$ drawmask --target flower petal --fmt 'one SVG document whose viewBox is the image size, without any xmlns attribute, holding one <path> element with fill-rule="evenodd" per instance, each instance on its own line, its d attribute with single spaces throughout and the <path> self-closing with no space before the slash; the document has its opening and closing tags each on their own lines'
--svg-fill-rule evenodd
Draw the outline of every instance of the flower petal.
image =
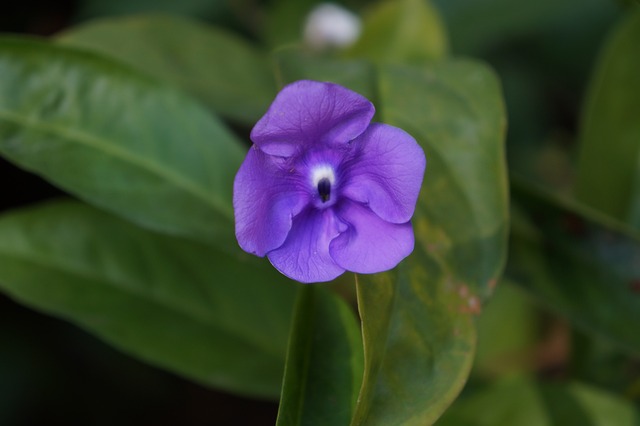
<svg viewBox="0 0 640 426">
<path fill-rule="evenodd" d="M 367 204 L 371 210 L 384 220 L 395 223 L 404 223 L 409 221 L 413 215 L 424 175 L 426 160 L 423 150 L 409 134 L 398 128 L 384 124 L 374 123 L 353 144 L 356 151 L 354 156 L 343 168 L 347 174 L 342 194 L 351 200 Z"/>
<path fill-rule="evenodd" d="M 364 132 L 375 112 L 374 105 L 361 95 L 336 84 L 302 80 L 288 85 L 279 92 L 266 114 L 260 119 L 251 132 L 251 139 L 267 154 L 287 157 L 312 144 L 327 144 L 334 146 L 347 143 Z"/>
<path fill-rule="evenodd" d="M 394 267 L 414 250 L 414 236 L 411 223 L 397 224 L 387 222 L 383 220 L 365 206 L 352 202 L 345 202 L 340 205 L 337 214 L 340 220 L 348 224 L 348 228 L 330 243 L 330 254 L 337 264 L 347 270 L 359 273 L 375 273 L 388 270 Z"/>
<path fill-rule="evenodd" d="M 237 241 L 243 250 L 261 256 L 283 244 L 292 226 L 292 218 L 300 212 L 308 202 L 308 193 L 300 190 L 293 176 L 290 176 L 275 163 L 275 159 L 261 152 L 257 147 L 253 145 L 235 177 L 233 201 L 235 216 L 235 228 Z"/>
<path fill-rule="evenodd" d="M 310 207 L 294 218 L 292 228 L 284 244 L 280 247 L 268 253 L 267 256 L 273 265 L 283 274 L 295 280 L 306 283 L 330 281 L 344 272 L 344 269 L 337 265 L 329 254 L 329 244 L 339 233 L 340 224 L 331 209 L 320 210 Z"/>
</svg>

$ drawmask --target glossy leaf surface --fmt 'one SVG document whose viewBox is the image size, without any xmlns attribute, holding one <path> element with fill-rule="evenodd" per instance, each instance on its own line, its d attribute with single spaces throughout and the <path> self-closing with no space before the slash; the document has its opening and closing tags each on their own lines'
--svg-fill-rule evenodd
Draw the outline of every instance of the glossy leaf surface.
<svg viewBox="0 0 640 426">
<path fill-rule="evenodd" d="M 453 400 L 465 383 L 474 356 L 476 332 L 472 315 L 480 313 L 482 301 L 489 296 L 501 272 L 506 252 L 507 198 L 503 143 L 505 121 L 499 86 L 492 72 L 479 64 L 465 61 L 452 61 L 424 70 L 399 67 L 383 68 L 379 74 L 379 90 L 382 121 L 404 128 L 416 138 L 425 150 L 428 162 L 425 180 L 413 222 L 416 235 L 415 252 L 395 270 L 388 273 L 359 277 L 358 294 L 365 344 L 365 376 L 354 424 L 379 425 L 420 425 L 433 423 Z"/>
<path fill-rule="evenodd" d="M 165 87 L 119 64 L 95 55 L 38 41 L 19 39 L 2 39 L 0 46 L 0 154 L 18 165 L 42 176 L 53 183 L 91 203 L 119 214 L 143 226 L 168 233 L 181 235 L 226 247 L 234 247 L 232 197 L 233 179 L 246 150 L 223 125 L 204 109 L 177 91 Z"/>
<path fill-rule="evenodd" d="M 171 83 L 183 89 L 202 101 L 216 113 L 251 126 L 266 110 L 276 93 L 275 85 L 267 57 L 244 40 L 223 30 L 183 18 L 159 15 L 142 15 L 133 17 L 99 20 L 77 27 L 58 36 L 57 41 L 63 44 L 92 50 L 117 59 L 149 75 Z"/>
<path fill-rule="evenodd" d="M 292 307 L 296 286 L 264 263 L 243 255 L 232 256 L 206 246 L 146 231 L 105 213 L 75 202 L 57 202 L 4 215 L 0 219 L 0 288 L 14 298 L 30 307 L 64 318 L 94 333 L 125 352 L 204 384 L 246 395 L 275 398 L 279 395 Z"/>
<path fill-rule="evenodd" d="M 303 286 L 299 289 L 289 346 L 277 426 L 312 425 L 348 425 L 352 416 L 361 382 L 363 369 L 363 359 L 361 333 L 353 312 L 344 302 L 332 293 L 319 286 Z"/>
</svg>

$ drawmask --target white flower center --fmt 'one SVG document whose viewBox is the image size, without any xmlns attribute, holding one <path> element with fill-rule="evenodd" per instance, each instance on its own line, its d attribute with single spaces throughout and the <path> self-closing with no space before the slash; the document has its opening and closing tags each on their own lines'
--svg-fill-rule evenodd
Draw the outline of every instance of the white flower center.
<svg viewBox="0 0 640 426">
<path fill-rule="evenodd" d="M 322 205 L 328 206 L 327 202 L 331 200 L 332 187 L 335 181 L 335 176 L 332 168 L 327 165 L 320 165 L 312 170 L 312 180 L 313 186 L 316 190 L 321 201 Z"/>
<path fill-rule="evenodd" d="M 332 167 L 328 165 L 320 165 L 312 169 L 311 175 L 313 187 L 317 188 L 320 181 L 324 179 L 328 180 L 332 186 L 335 182 L 335 175 Z"/>
</svg>

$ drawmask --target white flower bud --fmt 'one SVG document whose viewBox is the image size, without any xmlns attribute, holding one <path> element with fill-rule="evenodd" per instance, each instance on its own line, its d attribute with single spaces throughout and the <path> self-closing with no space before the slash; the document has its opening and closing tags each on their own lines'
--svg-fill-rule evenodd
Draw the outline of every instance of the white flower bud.
<svg viewBox="0 0 640 426">
<path fill-rule="evenodd" d="M 304 30 L 304 37 L 305 43 L 315 49 L 336 48 L 348 47 L 354 43 L 360 35 L 361 29 L 361 22 L 358 16 L 342 7 L 338 5 L 330 3 L 321 3 L 312 9 L 307 17 Z"/>
</svg>

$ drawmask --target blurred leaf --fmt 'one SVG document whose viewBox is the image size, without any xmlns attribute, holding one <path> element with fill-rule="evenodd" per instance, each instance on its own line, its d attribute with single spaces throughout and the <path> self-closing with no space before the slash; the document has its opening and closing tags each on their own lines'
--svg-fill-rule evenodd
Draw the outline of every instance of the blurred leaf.
<svg viewBox="0 0 640 426">
<path fill-rule="evenodd" d="M 587 414 L 592 424 L 598 426 L 606 426 L 614 424 L 617 426 L 631 425 L 636 426 L 640 423 L 640 411 L 629 402 L 613 394 L 610 394 L 593 387 L 578 383 L 570 383 L 565 389 L 577 402 L 580 406 Z M 554 404 L 556 413 L 562 412 L 566 407 L 560 404 L 561 400 L 555 396 L 564 390 L 561 386 L 556 385 L 548 387 L 545 397 L 547 404 Z M 569 424 L 566 422 L 560 422 L 558 423 Z"/>
<path fill-rule="evenodd" d="M 440 426 L 540 426 L 551 425 L 550 421 L 541 397 L 537 392 L 533 384 L 528 380 L 520 378 L 506 378 L 497 382 L 490 387 L 469 396 L 459 398 L 435 425 Z"/>
<path fill-rule="evenodd" d="M 188 241 L 152 233 L 87 206 L 71 202 L 58 202 L 5 215 L 0 218 L 0 288 L 24 304 L 66 319 L 91 331 L 117 347 L 148 362 L 186 376 L 201 383 L 248 395 L 276 398 L 279 393 L 295 286 L 271 268 L 244 255 L 234 256 Z"/>
<path fill-rule="evenodd" d="M 609 339 L 590 333 L 586 333 L 580 329 L 574 329 L 571 335 L 571 345 L 570 374 L 573 379 L 591 384 L 615 393 L 624 395 L 640 403 L 640 356 L 627 353 L 619 350 L 619 345 Z"/>
<path fill-rule="evenodd" d="M 292 43 L 302 40 L 305 21 L 308 14 L 316 4 L 321 3 L 321 0 L 274 0 L 271 5 L 267 10 L 266 21 L 264 33 L 264 37 L 267 45 L 273 48 Z"/>
<path fill-rule="evenodd" d="M 447 48 L 446 33 L 438 13 L 428 0 L 384 0 L 375 5 L 365 17 L 363 33 L 355 45 L 347 52 L 350 57 L 363 57 L 378 62 L 419 63 L 441 58 L 446 54 Z"/>
<path fill-rule="evenodd" d="M 372 100 L 375 95 L 375 68 L 370 62 L 362 60 L 353 60 L 347 61 L 315 56 L 295 48 L 287 48 L 276 51 L 274 55 L 277 65 L 276 73 L 278 82 L 281 87 L 290 82 L 302 79 L 308 79 L 322 81 L 330 81 L 348 87 L 353 90 Z"/>
<path fill-rule="evenodd" d="M 464 61 L 452 61 L 423 70 L 404 67 L 383 67 L 378 72 L 378 107 L 384 122 L 403 128 L 416 137 L 425 149 L 428 161 L 427 171 L 414 222 L 417 241 L 414 253 L 394 271 L 380 274 L 358 276 L 358 297 L 363 326 L 365 353 L 365 376 L 353 424 L 382 425 L 424 425 L 435 421 L 458 394 L 467 378 L 474 355 L 476 337 L 473 316 L 481 311 L 481 300 L 490 294 L 503 265 L 506 248 L 507 200 L 503 143 L 505 118 L 499 87 L 494 74 L 480 64 Z"/>
<path fill-rule="evenodd" d="M 606 337 L 634 353 L 640 353 L 640 335 L 637 331 L 640 327 L 640 234 L 618 226 L 613 221 L 574 202 L 553 196 L 528 185 L 514 177 L 512 185 L 512 227 L 507 275 L 510 280 L 523 286 L 560 314 L 567 316 L 579 327 Z"/>
<path fill-rule="evenodd" d="M 449 31 L 452 50 L 459 53 L 474 54 L 484 53 L 508 40 L 516 40 L 530 34 L 539 37 L 552 27 L 568 26 L 580 16 L 592 13 L 594 10 L 601 14 L 613 14 L 615 7 L 612 2 L 600 0 L 549 0 L 522 2 L 516 2 L 509 0 L 432 0 L 441 12 Z"/>
<path fill-rule="evenodd" d="M 222 124 L 197 104 L 180 94 L 99 56 L 37 41 L 16 39 L 2 39 L 0 46 L 0 153 L 13 162 L 40 175 L 91 203 L 117 213 L 143 226 L 216 244 L 220 247 L 236 247 L 233 232 L 232 181 L 244 155 L 244 149 Z"/>
<path fill-rule="evenodd" d="M 483 390 L 457 401 L 436 425 L 439 426 L 458 425 L 477 426 L 545 426 L 549 425 L 636 426 L 640 418 L 639 413 L 632 404 L 613 395 L 579 383 L 560 384 L 540 384 L 526 378 L 516 377 L 504 379 Z"/>
<path fill-rule="evenodd" d="M 299 289 L 298 298 L 294 312 L 293 326 L 290 339 L 282 394 L 277 424 L 281 426 L 298 425 L 348 425 L 352 416 L 362 379 L 363 365 L 363 356 L 360 329 L 350 308 L 339 298 L 319 286 L 304 286 Z"/>
<path fill-rule="evenodd" d="M 478 334 L 478 346 L 473 368 L 476 377 L 491 378 L 521 371 L 529 371 L 533 369 L 534 348 L 538 339 L 538 319 L 535 306 L 522 289 L 502 279 L 490 301 L 485 307 L 477 322 Z"/>
<path fill-rule="evenodd" d="M 576 185 L 576 197 L 588 205 L 640 229 L 640 164 L 638 160 L 640 153 L 640 76 L 637 71 L 640 67 L 640 56 L 638 52 L 638 40 L 640 40 L 640 10 L 636 10 L 618 27 L 602 55 L 590 86 L 582 120 L 580 152 Z"/>
<path fill-rule="evenodd" d="M 447 23 L 453 26 L 450 37 L 455 38 L 466 31 L 485 26 L 487 33 L 500 28 L 491 21 L 507 18 L 506 24 L 516 26 L 502 35 L 498 32 L 482 42 L 483 32 L 474 35 L 468 34 L 471 42 L 485 43 L 480 53 L 487 58 L 500 76 L 503 85 L 509 120 L 507 143 L 508 164 L 510 169 L 545 184 L 567 191 L 572 189 L 575 140 L 575 119 L 597 50 L 612 24 L 616 21 L 618 11 L 613 2 L 606 0 L 571 1 L 572 5 L 563 0 L 543 5 L 539 2 L 522 3 L 480 0 L 457 5 L 457 0 L 445 3 L 439 1 L 448 19 Z M 542 7 L 549 10 L 537 17 L 524 11 Z M 461 29 L 462 22 L 457 24 L 457 15 L 465 15 L 470 25 Z M 501 5 L 499 14 L 488 7 L 497 3 Z M 531 20 L 530 24 L 521 26 L 522 20 Z"/>
<path fill-rule="evenodd" d="M 201 100 L 215 112 L 245 124 L 253 124 L 265 112 L 276 93 L 270 65 L 266 57 L 243 40 L 227 32 L 183 18 L 158 15 L 140 16 L 96 21 L 77 27 L 59 35 L 58 41 L 64 44 L 92 50 L 120 60 L 143 72 L 176 85 Z"/>
</svg>

